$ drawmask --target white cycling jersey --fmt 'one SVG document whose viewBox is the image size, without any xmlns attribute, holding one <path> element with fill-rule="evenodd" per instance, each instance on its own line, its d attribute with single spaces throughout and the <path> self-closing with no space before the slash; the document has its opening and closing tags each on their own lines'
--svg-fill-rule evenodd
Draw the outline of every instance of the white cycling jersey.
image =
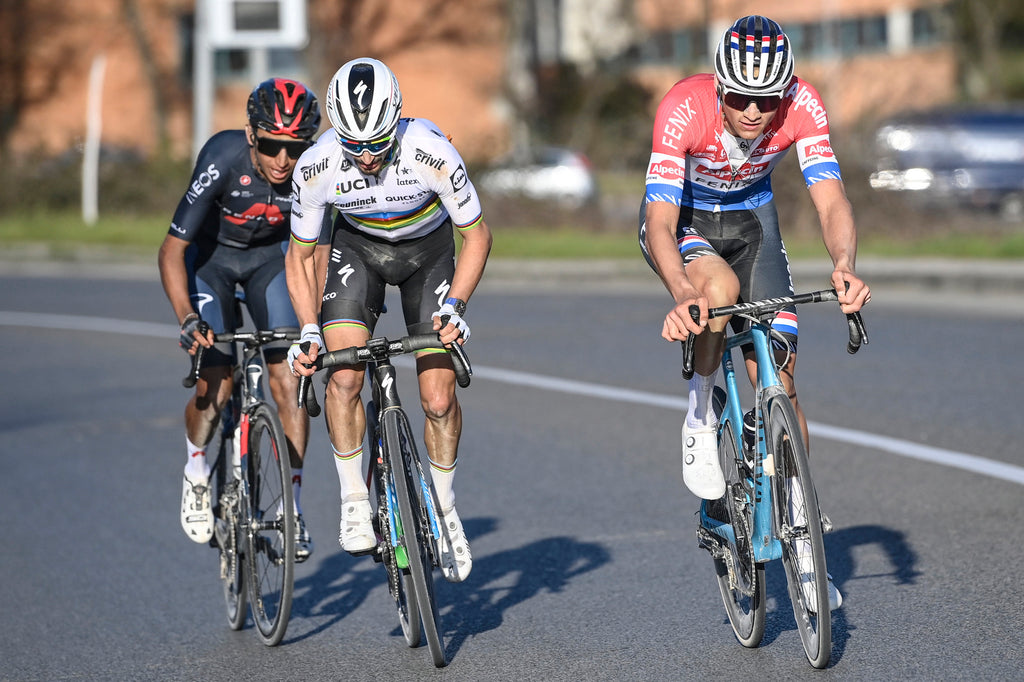
<svg viewBox="0 0 1024 682">
<path fill-rule="evenodd" d="M 450 216 L 457 230 L 467 230 L 476 227 L 482 220 L 480 200 L 465 170 L 465 165 L 457 150 L 435 124 L 425 119 L 403 118 L 398 125 L 393 160 L 376 176 L 363 174 L 343 150 L 332 131 L 323 134 L 315 144 L 302 155 L 293 174 L 293 196 L 291 216 L 292 240 L 311 246 L 317 242 L 323 213 L 333 206 L 354 229 L 390 241 L 400 241 L 424 236 L 439 227 Z"/>
</svg>

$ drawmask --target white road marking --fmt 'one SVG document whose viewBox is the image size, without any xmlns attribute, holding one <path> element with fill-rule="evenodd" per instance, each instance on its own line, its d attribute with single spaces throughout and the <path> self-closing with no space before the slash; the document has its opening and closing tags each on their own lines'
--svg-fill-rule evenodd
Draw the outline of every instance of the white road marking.
<svg viewBox="0 0 1024 682">
<path fill-rule="evenodd" d="M 1024 485 L 1024 467 L 973 455 L 851 429 L 812 422 L 807 422 L 811 435 L 831 440 L 870 448 L 900 456 L 963 470 Z M 537 389 L 656 407 L 679 412 L 686 411 L 687 401 L 683 397 L 648 392 L 483 366 L 474 366 L 474 378 Z M 32 327 L 70 331 L 86 331 L 136 335 L 174 340 L 179 332 L 178 326 L 117 319 L 70 315 L 0 311 L 0 326 Z M 401 358 L 397 365 L 413 366 L 410 358 Z"/>
</svg>

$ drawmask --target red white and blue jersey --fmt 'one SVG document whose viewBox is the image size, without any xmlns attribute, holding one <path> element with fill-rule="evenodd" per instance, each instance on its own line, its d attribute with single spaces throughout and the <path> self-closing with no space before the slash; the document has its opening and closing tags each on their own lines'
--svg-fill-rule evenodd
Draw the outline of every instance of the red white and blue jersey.
<svg viewBox="0 0 1024 682">
<path fill-rule="evenodd" d="M 772 200 L 770 174 L 791 146 L 796 146 L 799 164 L 808 187 L 822 180 L 841 179 L 840 168 L 830 145 L 828 117 L 817 90 L 796 77 L 783 97 L 775 117 L 760 137 L 747 142 L 726 132 L 712 74 L 700 74 L 678 81 L 665 96 L 658 107 L 654 126 L 652 152 L 646 178 L 646 202 L 660 201 L 705 210 L 733 210 L 754 208 Z"/>
</svg>

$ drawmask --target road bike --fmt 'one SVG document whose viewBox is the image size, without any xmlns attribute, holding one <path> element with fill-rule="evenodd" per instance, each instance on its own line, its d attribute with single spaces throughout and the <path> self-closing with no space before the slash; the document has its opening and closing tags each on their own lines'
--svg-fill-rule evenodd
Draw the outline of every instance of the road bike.
<svg viewBox="0 0 1024 682">
<path fill-rule="evenodd" d="M 781 558 L 803 648 L 812 667 L 825 668 L 831 656 L 831 621 L 828 596 L 829 588 L 823 534 L 831 529 L 831 522 L 820 513 L 805 444 L 796 411 L 780 380 L 779 369 L 787 364 L 792 350 L 786 340 L 769 325 L 777 312 L 790 305 L 839 300 L 833 289 L 709 309 L 708 318 L 735 315 L 751 321 L 747 330 L 728 336 L 722 359 L 725 389 L 716 386 L 711 400 L 719 418 L 718 437 L 719 455 L 727 486 L 723 499 L 701 502 L 697 535 L 699 545 L 713 556 L 718 583 L 732 629 L 743 647 L 759 646 L 765 629 L 765 562 Z M 752 347 L 757 366 L 751 409 L 744 410 L 731 353 L 738 347 Z M 868 339 L 859 313 L 847 314 L 849 331 L 848 353 L 855 354 Z M 693 334 L 684 343 L 684 377 L 688 379 L 693 373 Z"/>
<path fill-rule="evenodd" d="M 214 515 L 214 536 L 209 544 L 218 548 L 229 626 L 239 631 L 245 624 L 248 604 L 261 641 L 268 646 L 276 646 L 283 638 L 289 622 L 293 593 L 296 521 L 289 454 L 285 434 L 274 404 L 266 400 L 263 382 L 265 366 L 262 349 L 266 344 L 276 341 L 296 341 L 299 335 L 293 330 L 222 333 L 214 336 L 215 343 L 235 343 L 235 357 L 242 356 L 232 367 L 233 383 L 232 395 L 222 413 L 219 434 L 207 449 L 217 452 L 211 471 L 210 491 Z M 205 350 L 201 345 L 192 360 L 192 368 L 182 383 L 187 389 L 195 386 Z M 199 331 L 205 336 L 209 328 L 203 322 Z"/>
<path fill-rule="evenodd" d="M 435 493 L 417 449 L 416 442 L 397 392 L 396 371 L 390 359 L 398 355 L 445 348 L 435 332 L 392 340 L 382 337 L 368 339 L 367 344 L 321 354 L 313 365 L 317 370 L 342 365 L 366 363 L 371 396 L 366 408 L 370 461 L 367 479 L 376 508 L 373 523 L 378 540 L 377 546 L 367 552 L 386 568 L 389 592 L 395 603 L 404 637 L 408 647 L 419 647 L 425 638 L 434 665 L 440 668 L 447 664 L 433 579 L 433 569 L 441 566 L 439 545 L 442 530 Z M 471 382 L 472 368 L 462 346 L 454 342 L 449 349 L 459 386 L 466 387 Z M 320 411 L 308 377 L 300 377 L 299 404 L 305 406 L 311 417 L 319 416 Z M 303 344 L 303 351 L 308 352 L 309 344 Z"/>
</svg>

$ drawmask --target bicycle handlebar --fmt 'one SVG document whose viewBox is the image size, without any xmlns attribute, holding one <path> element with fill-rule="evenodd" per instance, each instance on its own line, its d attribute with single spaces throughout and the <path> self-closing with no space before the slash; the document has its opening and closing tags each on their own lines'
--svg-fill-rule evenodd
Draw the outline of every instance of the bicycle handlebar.
<svg viewBox="0 0 1024 682">
<path fill-rule="evenodd" d="M 412 335 L 393 340 L 382 337 L 369 339 L 365 345 L 350 347 L 318 355 L 315 362 L 305 366 L 319 370 L 340 365 L 353 365 L 370 361 L 383 361 L 395 356 L 430 349 L 450 349 L 458 386 L 465 388 L 471 383 L 472 367 L 463 347 L 456 342 L 447 347 L 441 341 L 437 332 L 423 334 Z M 310 377 L 299 376 L 298 407 L 305 407 L 310 417 L 317 417 L 321 410 L 313 391 Z M 301 347 L 304 353 L 308 352 L 310 343 L 304 342 Z"/>
<path fill-rule="evenodd" d="M 296 341 L 299 337 L 299 332 L 295 330 L 256 330 L 258 331 L 227 332 L 214 335 L 214 343 L 228 343 L 238 341 L 250 346 L 261 346 L 273 341 L 284 340 Z M 182 380 L 183 387 L 192 388 L 196 384 L 206 349 L 203 345 L 199 345 L 196 352 L 191 358 L 191 366 L 189 372 Z M 197 329 L 204 338 L 209 331 L 209 326 L 205 321 L 201 321 Z"/>
<path fill-rule="evenodd" d="M 775 312 L 792 305 L 821 302 L 838 301 L 838 295 L 835 289 L 827 289 L 785 297 L 772 298 L 748 303 L 740 303 L 708 309 L 708 319 L 730 315 L 741 314 L 760 317 L 768 313 Z M 847 349 L 848 354 L 855 354 L 861 346 L 870 343 L 860 312 L 846 314 L 848 325 L 849 338 Z M 692 377 L 694 369 L 694 343 L 695 335 L 691 333 L 683 343 L 683 377 L 688 380 Z M 694 305 L 688 309 L 694 321 L 699 321 L 699 308 Z"/>
</svg>

